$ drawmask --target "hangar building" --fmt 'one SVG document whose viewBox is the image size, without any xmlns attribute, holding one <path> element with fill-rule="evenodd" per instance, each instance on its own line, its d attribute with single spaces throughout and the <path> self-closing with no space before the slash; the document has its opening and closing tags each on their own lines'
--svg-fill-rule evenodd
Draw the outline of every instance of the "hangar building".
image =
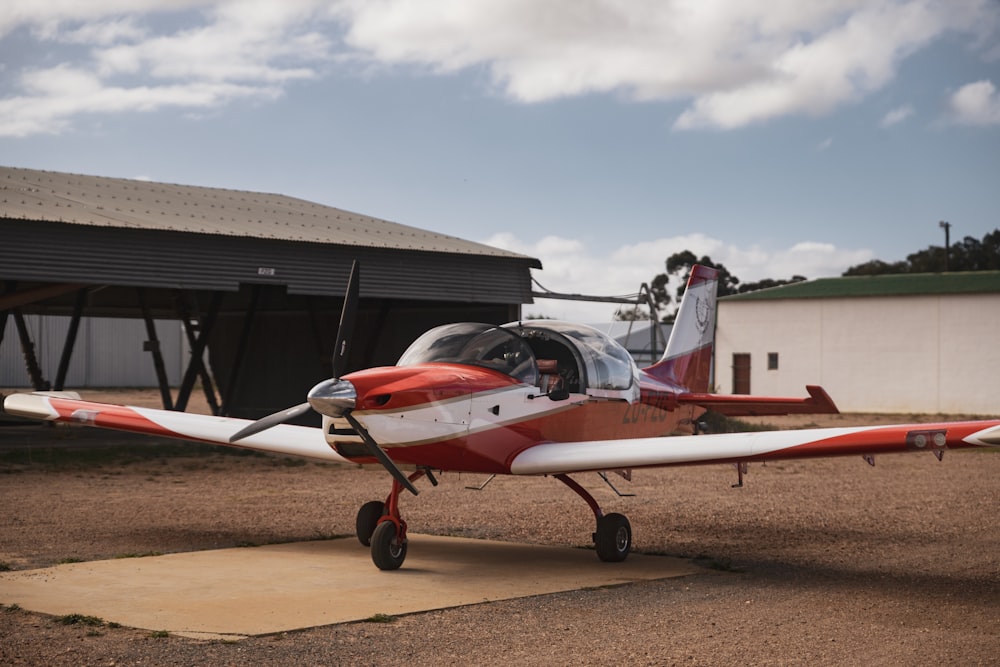
<svg viewBox="0 0 1000 667">
<path fill-rule="evenodd" d="M 542 268 L 538 259 L 286 196 L 13 168 L 0 166 L 0 340 L 16 337 L 26 352 L 26 367 L 33 387 L 63 387 L 74 358 L 73 353 L 81 316 L 139 318 L 148 332 L 144 347 L 157 375 L 165 407 L 183 410 L 193 390 L 203 390 L 217 413 L 254 418 L 300 402 L 311 384 L 329 377 L 333 342 L 352 261 L 361 263 L 360 306 L 348 368 L 394 363 L 404 348 L 421 332 L 440 323 L 465 320 L 499 323 L 518 319 L 521 304 L 532 302 L 530 268 Z M 25 319 L 26 314 L 70 316 L 70 321 L 55 375 L 42 373 Z M 182 323 L 191 353 L 176 397 L 171 395 L 155 323 L 165 318 Z"/>
<path fill-rule="evenodd" d="M 800 396 L 806 384 L 822 384 L 843 412 L 1000 415 L 1000 347 L 997 343 L 1000 326 L 1000 271 L 886 275 L 820 279 L 721 298 L 718 311 L 715 384 L 720 392 Z"/>
</svg>

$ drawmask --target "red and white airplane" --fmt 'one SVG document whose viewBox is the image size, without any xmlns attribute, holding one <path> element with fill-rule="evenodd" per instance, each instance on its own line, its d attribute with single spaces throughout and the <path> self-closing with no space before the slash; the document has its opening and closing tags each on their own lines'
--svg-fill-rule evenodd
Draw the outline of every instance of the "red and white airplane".
<svg viewBox="0 0 1000 667">
<path fill-rule="evenodd" d="M 382 465 L 394 478 L 387 499 L 363 504 L 356 520 L 358 541 L 370 548 L 374 564 L 385 571 L 401 567 L 407 551 L 407 525 L 400 513 L 399 496 L 404 488 L 416 494 L 415 481 L 424 476 L 436 485 L 435 472 L 554 476 L 582 497 L 596 516 L 594 543 L 602 561 L 623 561 L 631 551 L 632 533 L 625 515 L 603 513 L 595 498 L 568 475 L 572 473 L 613 471 L 628 476 L 634 468 L 717 463 L 737 464 L 740 474 L 751 461 L 845 455 L 871 456 L 885 452 L 932 451 L 940 457 L 945 449 L 1000 445 L 1000 420 L 766 432 L 695 435 L 698 419 L 708 408 L 728 416 L 836 412 L 835 404 L 821 387 L 808 387 L 808 398 L 792 398 L 713 394 L 708 391 L 713 347 L 717 278 L 715 270 L 694 266 L 665 353 L 658 363 L 640 370 L 625 349 L 603 333 L 589 327 L 551 320 L 515 322 L 501 326 L 476 323 L 449 324 L 430 330 L 412 344 L 395 365 L 342 374 L 358 300 L 358 267 L 352 269 L 335 348 L 334 377 L 311 388 L 306 403 L 256 421 L 89 402 L 54 393 L 13 394 L 4 400 L 4 410 L 15 415 L 220 444 L 329 461 Z M 312 409 L 324 416 L 321 429 L 281 423 Z"/>
</svg>

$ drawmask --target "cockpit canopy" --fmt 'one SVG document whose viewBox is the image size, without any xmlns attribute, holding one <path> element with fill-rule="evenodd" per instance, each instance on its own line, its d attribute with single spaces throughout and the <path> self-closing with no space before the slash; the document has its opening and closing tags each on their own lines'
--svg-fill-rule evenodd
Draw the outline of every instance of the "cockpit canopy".
<svg viewBox="0 0 1000 667">
<path fill-rule="evenodd" d="M 500 371 L 528 384 L 538 384 L 538 368 L 530 347 L 524 340 L 507 330 L 494 325 L 478 323 L 457 323 L 437 327 L 426 332 L 410 345 L 398 362 L 399 367 L 426 363 L 451 363 L 481 366 Z"/>
<path fill-rule="evenodd" d="M 545 376 L 558 375 L 559 384 L 571 393 L 584 393 L 589 395 L 632 400 L 638 395 L 638 370 L 629 353 L 617 342 L 605 334 L 588 326 L 552 320 L 535 320 L 498 326 L 480 323 L 459 323 L 440 326 L 425 333 L 408 348 L 397 364 L 401 366 L 435 362 L 468 364 L 490 368 L 507 374 L 526 384 L 542 386 Z"/>
</svg>

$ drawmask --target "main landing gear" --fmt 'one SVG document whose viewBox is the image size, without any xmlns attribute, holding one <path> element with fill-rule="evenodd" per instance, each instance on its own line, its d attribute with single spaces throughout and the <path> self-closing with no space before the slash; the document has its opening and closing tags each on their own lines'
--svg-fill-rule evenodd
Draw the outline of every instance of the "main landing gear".
<svg viewBox="0 0 1000 667">
<path fill-rule="evenodd" d="M 623 514 L 613 513 L 605 515 L 592 495 L 575 481 L 565 474 L 558 474 L 553 476 L 571 489 L 587 502 L 596 517 L 596 529 L 592 536 L 598 558 L 605 562 L 620 562 L 626 559 L 631 550 L 632 538 L 631 526 L 627 518 Z"/>
<path fill-rule="evenodd" d="M 392 489 L 386 501 L 369 501 L 361 507 L 356 518 L 356 535 L 361 545 L 370 547 L 372 560 L 380 570 L 394 570 L 399 568 L 405 560 L 407 550 L 406 523 L 401 517 L 398 502 L 400 493 L 404 487 L 394 479 Z M 566 474 L 556 474 L 555 478 L 566 485 L 586 501 L 595 515 L 596 529 L 592 536 L 598 558 L 605 562 L 620 562 L 625 560 L 630 553 L 632 542 L 631 524 L 624 515 L 616 513 L 604 514 L 591 494 Z M 418 470 L 407 477 L 412 483 L 425 474 L 436 487 L 437 481 L 429 470 Z"/>
</svg>

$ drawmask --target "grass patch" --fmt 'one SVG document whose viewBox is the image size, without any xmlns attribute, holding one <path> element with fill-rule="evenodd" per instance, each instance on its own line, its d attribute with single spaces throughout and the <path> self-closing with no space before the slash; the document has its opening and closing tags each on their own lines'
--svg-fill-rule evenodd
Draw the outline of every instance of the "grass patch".
<svg viewBox="0 0 1000 667">
<path fill-rule="evenodd" d="M 377 613 L 365 619 L 364 618 L 364 622 L 375 623 L 392 623 L 396 621 L 397 617 L 389 614 L 381 613 Z"/>
<path fill-rule="evenodd" d="M 78 614 L 68 614 L 68 615 L 57 617 L 56 621 L 63 625 L 83 625 L 95 627 L 103 626 L 104 622 L 103 619 L 93 616 Z"/>
<path fill-rule="evenodd" d="M 13 565 L 8 562 L 4 561 L 0 561 L 0 572 L 5 572 L 13 570 Z"/>
<path fill-rule="evenodd" d="M 164 465 L 171 460 L 179 460 L 184 470 L 218 469 L 223 471 L 227 463 L 240 459 L 260 460 L 276 467 L 300 467 L 311 465 L 337 467 L 337 464 L 309 461 L 301 458 L 282 456 L 240 448 L 190 442 L 98 429 L 67 426 L 34 430 L 23 437 L 24 445 L 0 448 L 0 473 L 14 474 L 36 469 L 63 471 L 83 471 L 142 464 L 155 464 Z M 155 477 L 163 473 L 150 467 L 142 472 Z M 110 470 L 107 474 L 120 474 Z"/>
<path fill-rule="evenodd" d="M 187 465 L 193 469 L 206 466 L 217 461 L 219 457 L 236 458 L 254 457 L 267 458 L 266 454 L 223 446 L 165 440 L 143 436 L 132 436 L 131 440 L 120 442 L 112 442 L 121 436 L 115 433 L 103 439 L 87 438 L 58 438 L 44 437 L 41 433 L 31 439 L 37 444 L 29 444 L 0 451 L 0 470 L 14 472 L 28 468 L 39 468 L 61 470 L 84 470 L 131 465 L 148 462 L 161 462 L 167 459 L 188 459 Z M 101 430 L 97 433 L 108 434 L 107 430 Z"/>
<path fill-rule="evenodd" d="M 152 631 L 149 636 L 152 638 L 159 639 L 168 638 L 170 635 L 168 631 L 164 630 Z"/>
<path fill-rule="evenodd" d="M 147 557 L 154 557 L 164 555 L 160 552 L 154 551 L 147 552 L 142 552 L 120 554 L 113 557 L 116 559 L 142 558 Z"/>
<path fill-rule="evenodd" d="M 748 432 L 771 431 L 778 430 L 778 427 L 772 424 L 757 424 L 748 422 L 735 418 L 727 417 L 717 412 L 709 411 L 701 416 L 698 421 L 705 425 L 707 433 L 727 433 Z"/>
</svg>

